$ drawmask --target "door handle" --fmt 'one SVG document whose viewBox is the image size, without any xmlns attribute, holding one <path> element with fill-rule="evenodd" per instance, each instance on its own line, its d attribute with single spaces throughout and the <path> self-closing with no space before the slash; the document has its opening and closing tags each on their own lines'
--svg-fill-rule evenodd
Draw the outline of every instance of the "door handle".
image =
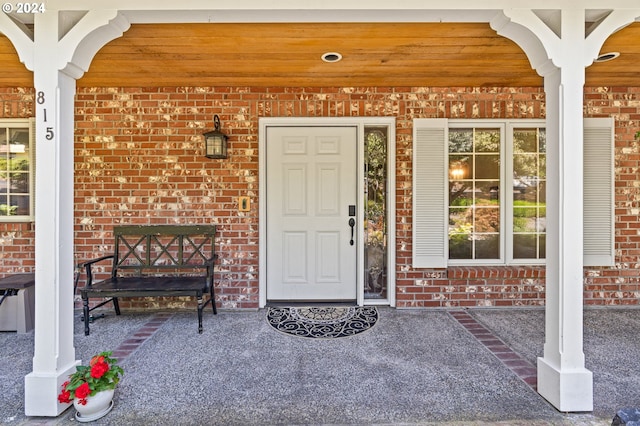
<svg viewBox="0 0 640 426">
<path fill-rule="evenodd" d="M 351 234 L 350 245 L 353 246 L 354 244 L 354 232 L 355 220 L 354 218 L 350 218 L 348 222 L 348 223 L 351 228 Z"/>
</svg>

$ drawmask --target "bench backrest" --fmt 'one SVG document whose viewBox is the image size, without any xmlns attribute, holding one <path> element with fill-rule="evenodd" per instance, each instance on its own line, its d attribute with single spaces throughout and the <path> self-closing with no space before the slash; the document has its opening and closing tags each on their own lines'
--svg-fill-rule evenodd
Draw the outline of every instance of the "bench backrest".
<svg viewBox="0 0 640 426">
<path fill-rule="evenodd" d="M 215 225 L 131 225 L 129 226 L 117 226 L 113 228 L 115 241 L 114 252 L 114 266 L 111 273 L 115 277 L 120 272 L 136 273 L 151 272 L 166 273 L 171 271 L 198 270 L 207 269 L 207 274 L 211 274 L 215 258 Z"/>
</svg>

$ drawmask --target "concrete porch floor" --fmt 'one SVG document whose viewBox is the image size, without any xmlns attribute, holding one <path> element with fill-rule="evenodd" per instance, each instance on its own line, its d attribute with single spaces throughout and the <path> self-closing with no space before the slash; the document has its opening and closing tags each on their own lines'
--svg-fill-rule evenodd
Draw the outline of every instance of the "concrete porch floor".
<svg viewBox="0 0 640 426">
<path fill-rule="evenodd" d="M 85 336 L 77 311 L 75 326 L 76 357 L 86 364 L 92 354 L 112 349 L 126 372 L 114 398 L 114 409 L 94 425 L 320 425 L 324 424 L 391 425 L 609 425 L 617 410 L 626 407 L 640 407 L 640 340 L 636 336 L 640 327 L 640 309 L 593 309 L 585 311 L 585 343 L 586 367 L 594 373 L 594 413 L 570 414 L 560 413 L 535 392 L 535 358 L 542 355 L 544 339 L 544 311 L 540 309 L 401 310 L 380 307 L 380 320 L 372 330 L 353 337 L 330 340 L 296 338 L 274 331 L 265 321 L 266 311 L 221 311 L 216 317 L 206 310 L 203 334 L 198 334 L 196 312 L 125 312 L 119 318 L 110 310 L 103 311 L 107 316 L 92 323 L 91 336 Z M 24 376 L 32 370 L 33 333 L 21 334 L 4 332 L 0 334 L 0 423 L 12 425 L 54 425 L 77 424 L 72 407 L 56 418 L 29 418 L 24 415 Z"/>
</svg>

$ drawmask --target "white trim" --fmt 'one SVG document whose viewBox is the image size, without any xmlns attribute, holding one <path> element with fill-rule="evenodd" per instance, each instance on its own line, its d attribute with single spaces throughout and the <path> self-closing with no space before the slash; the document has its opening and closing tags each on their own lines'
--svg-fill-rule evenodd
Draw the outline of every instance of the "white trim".
<svg viewBox="0 0 640 426">
<path fill-rule="evenodd" d="M 30 146 L 31 151 L 30 154 L 30 162 L 31 166 L 30 175 L 29 189 L 30 193 L 30 217 L 32 222 L 35 222 L 36 202 L 36 189 L 35 191 L 36 179 L 35 177 L 36 173 L 37 162 L 36 153 L 36 121 L 35 117 L 29 118 Z"/>
<path fill-rule="evenodd" d="M 395 118 L 380 118 L 380 124 L 388 123 L 389 131 L 388 135 L 387 180 L 387 230 L 387 298 L 389 306 L 396 307 L 396 195 L 397 191 L 396 184 L 396 122 Z M 378 120 L 374 121 L 378 124 Z M 374 304 L 373 300 L 370 304 Z"/>
<path fill-rule="evenodd" d="M 263 0 L 245 0 L 241 2 L 225 2 L 206 0 L 185 0 L 178 2 L 167 0 L 156 0 L 152 2 L 145 0 L 112 0 L 108 2 L 95 2 L 104 4 L 105 8 L 132 11 L 136 10 L 145 11 L 170 11 L 185 10 L 202 13 L 218 10 L 255 11 L 273 10 L 278 12 L 287 11 L 296 11 L 300 13 L 312 11 L 361 12 L 371 10 L 381 12 L 399 10 L 411 11 L 415 13 L 430 10 L 437 11 L 441 14 L 453 12 L 467 13 L 503 9 L 525 9 L 531 7 L 531 2 L 527 0 L 459 0 L 455 2 L 444 2 L 436 0 L 397 0 L 393 2 L 382 0 L 371 0 L 364 2 L 357 0 L 326 0 L 322 2 L 300 2 L 288 0 L 272 0 L 266 5 Z M 580 0 L 580 7 L 591 13 L 597 14 L 599 10 L 624 9 L 631 13 L 638 10 L 637 0 Z M 48 10 L 87 10 L 86 0 L 48 0 L 46 4 Z M 555 10 L 576 8 L 576 0 L 537 0 L 536 5 L 540 9 L 546 9 Z M 92 8 L 98 9 L 99 5 Z M 339 18 L 334 16 L 334 20 Z"/>
<path fill-rule="evenodd" d="M 259 180 L 258 198 L 259 226 L 259 265 L 258 269 L 259 273 L 259 292 L 258 296 L 260 308 L 265 308 L 267 300 L 266 273 L 267 269 L 266 254 L 266 233 L 267 229 L 266 224 L 267 215 L 266 200 L 263 196 L 266 192 L 266 130 L 269 120 L 263 119 L 259 119 L 259 131 L 258 135 L 259 149 Z"/>
<path fill-rule="evenodd" d="M 522 120 L 515 119 L 506 121 L 506 151 L 505 160 L 510 159 L 506 161 L 505 174 L 505 188 L 512 188 L 513 184 L 513 136 L 516 128 L 539 128 L 546 129 L 546 124 L 545 120 L 531 119 L 524 119 Z M 505 228 L 508 232 L 506 236 L 505 255 L 505 259 L 506 265 L 544 265 L 546 262 L 546 258 L 536 259 L 513 259 L 513 238 L 514 234 L 513 229 L 513 212 L 514 208 L 513 195 L 513 190 L 506 191 L 506 199 L 510 214 L 506 214 L 505 219 Z"/>
<path fill-rule="evenodd" d="M 584 256 L 584 266 L 613 266 L 615 257 L 614 248 L 614 173 L 614 155 L 613 150 L 614 128 L 614 119 L 610 118 L 584 118 L 584 131 L 598 131 L 598 135 L 592 135 L 588 141 L 585 137 L 584 154 L 594 165 L 584 167 L 584 180 L 589 190 L 585 189 L 585 200 L 593 193 L 589 199 L 591 203 L 584 202 L 584 213 L 592 219 L 585 222 L 584 235 L 591 235 L 589 253 Z M 500 200 L 505 200 L 500 205 L 501 231 L 500 235 L 501 255 L 500 259 L 448 259 L 448 252 L 445 266 L 510 265 L 545 265 L 548 252 L 544 259 L 513 259 L 513 193 L 507 189 L 512 187 L 513 165 L 513 131 L 517 128 L 547 128 L 545 119 L 416 119 L 414 123 L 414 130 L 430 125 L 437 129 L 446 120 L 447 129 L 464 128 L 500 128 L 502 136 L 500 186 Z M 417 181 L 418 172 L 425 169 L 434 170 L 438 167 L 435 163 L 423 164 L 419 158 L 421 154 L 420 146 L 416 147 L 416 139 L 414 135 L 414 164 L 413 245 L 414 267 L 439 267 L 433 256 L 429 257 L 420 256 L 421 247 L 416 239 L 429 238 L 437 239 L 438 235 L 429 232 L 428 236 L 417 237 L 420 233 L 419 225 L 425 221 L 417 217 L 425 212 L 418 200 L 422 193 Z M 439 216 L 436 210 L 431 209 L 428 213 L 430 227 L 434 228 L 433 221 Z M 436 156 L 433 151 L 427 153 L 426 161 L 433 161 Z M 598 176 L 590 176 L 590 170 L 598 170 Z M 594 148 L 600 151 L 587 156 Z M 605 205 L 601 201 L 605 197 L 609 198 Z M 596 138 L 590 147 L 587 143 Z M 428 206 L 433 207 L 434 203 L 429 201 Z M 445 169 L 448 161 L 444 159 Z"/>
<path fill-rule="evenodd" d="M 358 128 L 357 181 L 362 183 L 364 179 L 364 125 L 385 125 L 389 127 L 388 189 L 394 193 L 387 197 L 388 217 L 388 247 L 387 260 L 389 267 L 387 281 L 387 289 L 388 297 L 387 301 L 375 301 L 370 304 L 388 304 L 395 307 L 395 217 L 395 117 L 338 117 L 334 118 L 326 117 L 294 117 L 292 118 L 259 118 L 259 127 L 259 222 L 259 308 L 265 308 L 267 301 L 267 293 L 266 272 L 267 268 L 266 255 L 267 207 L 266 168 L 267 164 L 266 155 L 266 141 L 267 127 L 272 126 L 354 126 Z M 357 246 L 358 250 L 357 259 L 357 305 L 364 305 L 364 242 L 363 233 L 358 233 Z M 357 189 L 358 204 L 357 213 L 357 223 L 363 223 L 364 215 L 364 188 L 363 184 L 358 184 Z"/>
<path fill-rule="evenodd" d="M 68 32 L 59 42 L 61 53 L 58 58 L 58 69 L 63 70 L 75 79 L 80 79 L 89 68 L 96 53 L 109 42 L 122 36 L 130 27 L 130 23 L 122 14 L 115 10 L 89 10 Z"/>
<path fill-rule="evenodd" d="M 0 215 L 0 223 L 25 223 L 34 222 L 35 214 L 35 175 L 36 171 L 35 164 L 35 153 L 36 149 L 35 142 L 35 118 L 9 118 L 7 119 L 0 119 L 0 130 L 8 129 L 27 129 L 29 142 L 29 152 L 28 156 L 29 164 L 29 181 L 28 185 L 29 203 L 29 214 L 25 215 L 20 215 L 10 216 Z"/>
<path fill-rule="evenodd" d="M 33 41 L 33 32 L 27 28 L 24 24 L 14 21 L 7 13 L 0 13 L 0 32 L 10 40 L 18 55 L 20 62 L 24 64 L 27 69 L 33 71 L 34 67 L 35 49 L 35 44 Z"/>
<path fill-rule="evenodd" d="M 499 232 L 499 257 L 495 259 L 450 259 L 447 251 L 448 265 L 453 266 L 472 265 L 470 266 L 487 265 L 507 265 L 506 241 L 509 228 L 507 222 L 508 215 L 506 213 L 512 199 L 512 194 L 506 189 L 512 180 L 507 177 L 507 170 L 508 168 L 506 158 L 507 146 L 510 140 L 507 135 L 506 129 L 508 120 L 492 119 L 485 120 L 481 119 L 454 119 L 449 121 L 448 129 L 455 128 L 492 129 L 499 129 L 500 135 L 500 146 L 499 153 L 500 157 L 499 186 L 499 216 L 501 226 Z M 447 193 L 447 221 L 448 219 L 448 210 L 449 202 Z M 449 178 L 447 174 L 447 188 L 448 186 Z M 448 169 L 448 161 L 444 168 Z M 448 231 L 447 226 L 447 238 L 449 238 Z M 444 144 L 448 144 L 448 140 Z M 448 148 L 447 155 L 449 155 Z"/>
<path fill-rule="evenodd" d="M 501 166 L 500 179 L 500 200 L 504 200 L 500 204 L 500 216 L 501 224 L 500 239 L 501 255 L 499 259 L 479 259 L 457 260 L 449 259 L 448 264 L 452 266 L 471 266 L 492 265 L 501 266 L 534 265 L 542 265 L 546 264 L 546 259 L 513 259 L 513 191 L 507 190 L 513 186 L 513 131 L 517 128 L 546 128 L 546 121 L 542 119 L 524 119 L 512 118 L 510 119 L 449 119 L 449 128 L 463 128 L 467 127 L 480 128 L 500 128 L 501 138 L 500 162 Z"/>
</svg>

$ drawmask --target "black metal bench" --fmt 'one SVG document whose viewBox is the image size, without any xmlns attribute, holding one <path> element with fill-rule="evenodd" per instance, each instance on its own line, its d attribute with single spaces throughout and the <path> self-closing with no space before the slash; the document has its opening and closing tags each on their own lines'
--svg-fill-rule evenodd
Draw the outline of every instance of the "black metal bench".
<svg viewBox="0 0 640 426">
<path fill-rule="evenodd" d="M 213 313 L 217 314 L 215 300 L 213 275 L 216 256 L 215 251 L 215 226 L 201 225 L 134 225 L 130 226 L 116 226 L 113 230 L 115 240 L 113 254 L 91 260 L 82 264 L 86 271 L 87 281 L 85 287 L 80 290 L 83 303 L 83 315 L 85 335 L 89 335 L 90 311 L 112 301 L 116 314 L 120 316 L 119 297 L 176 296 L 195 296 L 197 300 L 198 322 L 198 332 L 203 333 L 202 321 L 203 311 L 207 304 L 212 303 Z M 110 278 L 97 282 L 93 280 L 95 264 L 109 259 L 112 261 Z M 93 297 L 108 298 L 90 309 L 88 300 Z M 207 301 L 203 301 L 205 293 L 210 293 Z"/>
</svg>

